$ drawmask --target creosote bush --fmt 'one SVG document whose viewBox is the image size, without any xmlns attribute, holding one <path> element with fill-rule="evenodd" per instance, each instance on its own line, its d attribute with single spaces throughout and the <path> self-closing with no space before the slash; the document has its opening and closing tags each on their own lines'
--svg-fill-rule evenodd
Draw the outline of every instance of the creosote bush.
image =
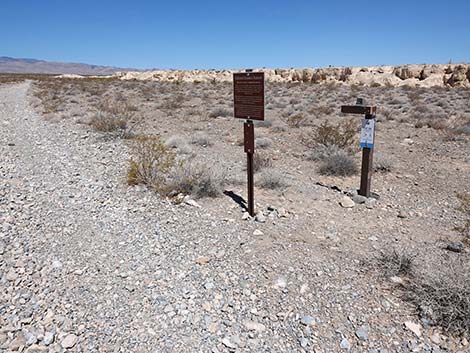
<svg viewBox="0 0 470 353">
<path fill-rule="evenodd" d="M 429 320 L 431 324 L 440 326 L 447 332 L 451 334 L 462 335 L 470 335 L 470 264 L 467 257 L 458 257 L 446 261 L 441 264 L 434 264 L 432 272 L 422 273 L 411 281 L 403 286 L 404 294 L 404 298 L 414 304 L 418 310 L 421 316 Z"/>
<path fill-rule="evenodd" d="M 126 130 L 127 126 L 127 121 L 124 119 L 106 112 L 99 112 L 92 116 L 89 123 L 91 127 L 97 131 L 102 132 L 115 132 L 120 130 L 122 131 Z"/>
<path fill-rule="evenodd" d="M 140 136 L 136 137 L 132 144 L 131 148 L 132 156 L 129 162 L 129 166 L 127 174 L 127 181 L 129 185 L 133 185 L 144 184 L 159 192 L 165 191 L 169 172 L 175 167 L 175 154 L 169 147 L 165 146 L 158 136 L 150 136 Z"/>
<path fill-rule="evenodd" d="M 357 125 L 352 118 L 341 122 L 337 124 L 333 124 L 326 121 L 319 125 L 313 128 L 302 136 L 302 143 L 309 148 L 315 148 L 319 146 L 327 146 L 325 147 L 336 146 L 345 150 L 350 150 L 356 142 L 355 137 L 356 135 Z"/>
</svg>

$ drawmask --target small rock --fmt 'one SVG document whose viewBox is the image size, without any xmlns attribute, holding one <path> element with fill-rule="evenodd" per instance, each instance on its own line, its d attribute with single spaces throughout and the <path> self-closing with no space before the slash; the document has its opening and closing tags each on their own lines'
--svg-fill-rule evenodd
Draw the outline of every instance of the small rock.
<svg viewBox="0 0 470 353">
<path fill-rule="evenodd" d="M 247 220 L 251 218 L 250 214 L 248 212 L 244 212 L 242 215 L 242 220 Z"/>
<path fill-rule="evenodd" d="M 286 218 L 288 217 L 288 213 L 285 208 L 280 207 L 282 208 L 277 209 L 277 214 L 279 218 Z"/>
<path fill-rule="evenodd" d="M 52 332 L 46 332 L 44 335 L 43 341 L 44 345 L 48 346 L 49 345 L 54 341 L 54 333 Z"/>
<path fill-rule="evenodd" d="M 258 236 L 260 236 L 264 234 L 261 230 L 256 229 L 253 233 L 253 235 Z"/>
<path fill-rule="evenodd" d="M 402 218 L 403 219 L 408 218 L 408 214 L 403 210 L 399 210 L 398 215 L 397 214 L 398 218 Z"/>
<path fill-rule="evenodd" d="M 405 327 L 414 333 L 417 337 L 421 337 L 421 325 L 411 322 L 412 321 L 408 321 L 404 323 Z"/>
<path fill-rule="evenodd" d="M 9 281 L 14 281 L 18 278 L 18 274 L 16 272 L 13 268 L 11 268 L 6 275 L 6 279 Z"/>
<path fill-rule="evenodd" d="M 258 213 L 255 218 L 255 221 L 262 223 L 265 223 L 266 222 L 266 218 L 263 214 L 259 213 Z"/>
<path fill-rule="evenodd" d="M 460 242 L 452 242 L 447 245 L 446 250 L 453 251 L 451 252 L 461 253 L 464 249 L 464 244 Z"/>
<path fill-rule="evenodd" d="M 368 339 L 368 328 L 365 326 L 363 325 L 356 329 L 355 333 L 358 338 L 363 341 L 367 341 Z"/>
<path fill-rule="evenodd" d="M 391 276 L 390 279 L 391 282 L 398 284 L 403 284 L 404 282 L 402 278 L 397 276 Z"/>
<path fill-rule="evenodd" d="M 254 321 L 248 320 L 244 322 L 244 324 L 245 328 L 250 331 L 255 331 L 262 332 L 266 330 L 266 326 L 260 323 Z"/>
<path fill-rule="evenodd" d="M 278 276 L 274 281 L 274 285 L 281 288 L 285 288 L 287 285 L 287 281 L 286 277 L 282 276 Z"/>
<path fill-rule="evenodd" d="M 70 348 L 74 347 L 78 340 L 78 338 L 76 335 L 72 334 L 68 334 L 68 336 L 67 334 L 63 340 L 62 339 L 61 346 L 64 348 Z"/>
<path fill-rule="evenodd" d="M 13 351 L 14 351 L 18 350 L 26 345 L 26 340 L 22 333 L 19 333 L 11 343 L 10 342 L 9 349 Z"/>
<path fill-rule="evenodd" d="M 312 316 L 306 315 L 301 318 L 301 322 L 303 325 L 310 326 L 315 324 L 315 320 Z"/>
<path fill-rule="evenodd" d="M 303 337 L 299 339 L 299 342 L 302 348 L 303 346 L 303 348 L 307 347 L 309 342 L 307 341 L 309 340 L 304 337 Z"/>
<path fill-rule="evenodd" d="M 345 208 L 350 208 L 354 207 L 355 204 L 353 200 L 350 198 L 346 196 L 344 196 L 339 202 L 342 207 Z"/>
<path fill-rule="evenodd" d="M 349 350 L 351 349 L 351 345 L 348 339 L 347 338 L 343 338 L 340 343 L 340 348 L 343 349 Z"/>
<path fill-rule="evenodd" d="M 434 333 L 430 338 L 430 340 L 434 343 L 438 345 L 441 343 L 441 339 L 439 333 Z"/>
<path fill-rule="evenodd" d="M 237 345 L 231 341 L 228 337 L 224 337 L 226 338 L 223 338 L 222 343 L 227 347 L 231 349 L 236 349 L 237 347 Z"/>
<path fill-rule="evenodd" d="M 47 351 L 46 347 L 34 344 L 35 345 L 30 346 L 25 352 L 26 353 L 46 353 Z"/>
<path fill-rule="evenodd" d="M 201 208 L 201 207 L 195 200 L 191 199 L 186 199 L 185 202 L 186 204 L 194 207 Z"/>
<path fill-rule="evenodd" d="M 354 195 L 352 198 L 353 201 L 357 204 L 363 204 L 367 202 L 368 198 L 364 196 L 360 195 Z"/>
<path fill-rule="evenodd" d="M 198 257 L 195 261 L 198 265 L 204 265 L 210 262 L 211 259 L 210 258 L 205 256 L 200 256 L 202 257 Z"/>
</svg>

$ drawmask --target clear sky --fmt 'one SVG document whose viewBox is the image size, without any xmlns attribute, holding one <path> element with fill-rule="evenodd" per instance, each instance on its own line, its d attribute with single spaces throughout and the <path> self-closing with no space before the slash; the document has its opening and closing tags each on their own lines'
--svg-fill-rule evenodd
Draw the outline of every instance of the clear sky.
<svg viewBox="0 0 470 353">
<path fill-rule="evenodd" d="M 85 0 L 0 0 L 0 56 L 36 58 L 54 61 L 75 62 L 141 68 L 206 68 L 291 67 L 350 66 L 422 63 L 470 62 L 470 0 L 406 0 L 375 1 L 305 0 L 276 1 L 260 0 L 217 1 Z"/>
</svg>

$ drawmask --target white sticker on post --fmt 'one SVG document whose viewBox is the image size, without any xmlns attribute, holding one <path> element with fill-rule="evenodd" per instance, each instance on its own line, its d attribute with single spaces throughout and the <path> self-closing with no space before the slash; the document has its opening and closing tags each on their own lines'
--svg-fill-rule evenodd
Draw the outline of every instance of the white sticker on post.
<svg viewBox="0 0 470 353">
<path fill-rule="evenodd" d="M 374 143 L 375 127 L 375 119 L 363 119 L 362 124 L 360 140 L 360 143 L 363 148 L 373 148 Z"/>
</svg>

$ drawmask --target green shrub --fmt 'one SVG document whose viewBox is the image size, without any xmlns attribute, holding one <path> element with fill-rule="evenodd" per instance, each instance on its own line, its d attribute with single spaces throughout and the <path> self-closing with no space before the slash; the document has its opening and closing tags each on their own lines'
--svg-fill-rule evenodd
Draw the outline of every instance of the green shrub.
<svg viewBox="0 0 470 353">
<path fill-rule="evenodd" d="M 127 175 L 127 181 L 129 185 L 145 184 L 158 192 L 164 192 L 166 188 L 169 173 L 175 166 L 175 153 L 162 143 L 159 136 L 139 136 L 132 141 L 131 152 L 131 157 L 129 164 Z"/>
</svg>

